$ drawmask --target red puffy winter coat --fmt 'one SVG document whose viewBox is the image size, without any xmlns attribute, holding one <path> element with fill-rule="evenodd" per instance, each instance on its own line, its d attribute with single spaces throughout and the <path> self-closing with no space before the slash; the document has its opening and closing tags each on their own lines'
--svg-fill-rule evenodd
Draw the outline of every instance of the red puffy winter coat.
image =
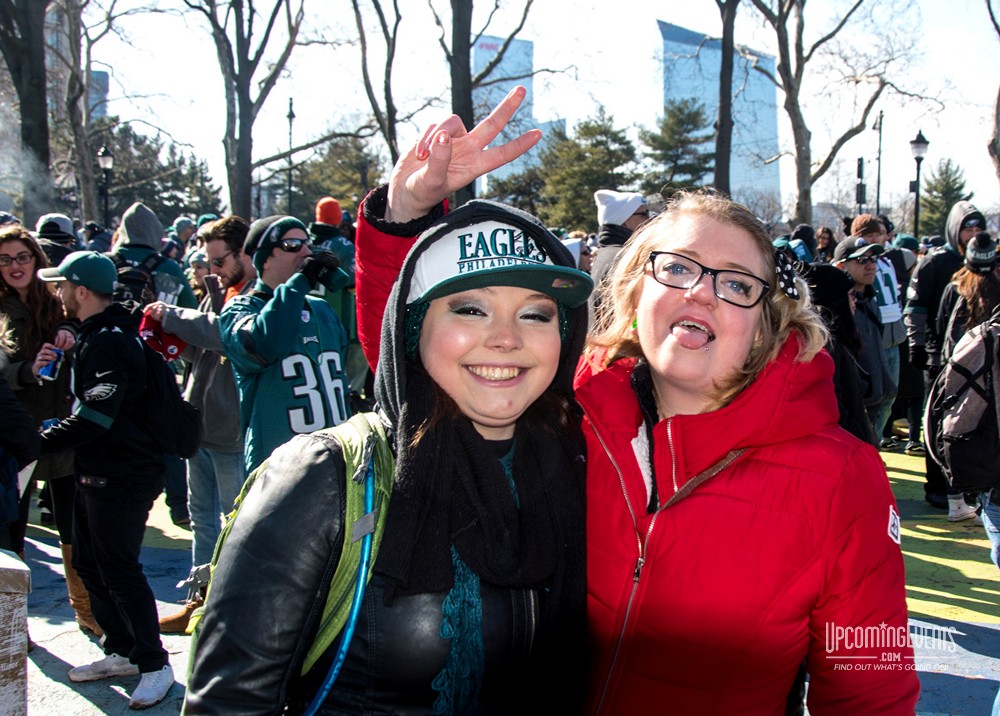
<svg viewBox="0 0 1000 716">
<path fill-rule="evenodd" d="M 639 455 L 650 454 L 639 405 L 631 384 L 632 361 L 621 361 L 601 371 L 597 355 L 578 369 L 576 397 L 585 410 L 588 447 L 588 624 L 596 649 L 588 714 L 636 714 L 655 709 L 678 714 L 782 714 L 793 679 L 804 659 L 810 674 L 808 704 L 811 714 L 913 714 L 919 690 L 912 649 L 907 644 L 907 616 L 898 512 L 879 453 L 837 426 L 837 405 L 832 387 L 832 361 L 825 351 L 808 363 L 794 361 L 798 346 L 793 336 L 759 378 L 726 407 L 706 414 L 677 416 L 658 422 L 653 429 L 651 479 L 656 481 L 658 501 L 651 512 Z"/>
</svg>

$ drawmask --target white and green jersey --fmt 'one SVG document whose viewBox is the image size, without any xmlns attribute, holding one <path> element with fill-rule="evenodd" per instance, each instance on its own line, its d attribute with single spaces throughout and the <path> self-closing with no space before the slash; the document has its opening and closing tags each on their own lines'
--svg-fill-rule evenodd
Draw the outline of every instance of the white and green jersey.
<svg viewBox="0 0 1000 716">
<path fill-rule="evenodd" d="M 226 354 L 232 366 L 240 396 L 240 414 L 247 474 L 259 465 L 273 450 L 296 434 L 306 433 L 340 424 L 350 417 L 347 384 L 344 368 L 348 345 L 346 334 L 340 321 L 324 300 L 309 296 L 309 282 L 303 275 L 297 274 L 272 292 L 259 279 L 251 293 L 235 297 L 225 305 L 219 317 L 219 325 Z"/>
</svg>

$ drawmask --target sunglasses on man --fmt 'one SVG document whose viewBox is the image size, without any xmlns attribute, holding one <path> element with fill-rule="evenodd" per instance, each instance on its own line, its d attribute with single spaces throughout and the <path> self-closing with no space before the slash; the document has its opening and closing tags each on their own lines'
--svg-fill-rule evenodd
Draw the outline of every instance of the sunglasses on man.
<svg viewBox="0 0 1000 716">
<path fill-rule="evenodd" d="M 292 253 L 298 253 L 304 246 L 311 247 L 312 243 L 308 239 L 294 238 L 281 240 L 278 246 L 283 252 Z"/>
<path fill-rule="evenodd" d="M 215 267 L 220 268 L 225 264 L 226 259 L 234 253 L 233 251 L 229 251 L 219 257 L 209 259 L 211 265 Z"/>
</svg>

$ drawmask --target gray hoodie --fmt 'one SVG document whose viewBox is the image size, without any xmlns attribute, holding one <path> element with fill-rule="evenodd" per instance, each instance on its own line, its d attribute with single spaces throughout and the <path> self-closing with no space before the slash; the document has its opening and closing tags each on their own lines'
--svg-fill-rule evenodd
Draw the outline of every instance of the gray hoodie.
<svg viewBox="0 0 1000 716">
<path fill-rule="evenodd" d="M 946 245 L 955 251 L 964 259 L 966 246 L 959 245 L 959 236 L 963 223 L 974 215 L 978 216 L 981 230 L 986 230 L 985 219 L 981 212 L 970 201 L 958 201 L 950 210 L 946 223 L 945 231 Z"/>
<path fill-rule="evenodd" d="M 120 231 L 121 243 L 127 246 L 142 246 L 159 251 L 164 233 L 163 226 L 153 211 L 140 202 L 136 202 L 123 213 L 122 223 Z"/>
<path fill-rule="evenodd" d="M 946 223 L 946 245 L 933 250 L 919 263 L 912 276 L 907 293 L 908 299 L 904 314 L 910 348 L 922 346 L 926 350 L 928 366 L 941 366 L 942 339 L 936 332 L 937 315 L 945 288 L 963 264 L 965 247 L 959 244 L 959 234 L 963 223 L 974 216 L 979 218 L 981 227 L 985 228 L 985 216 L 969 201 L 959 201 L 950 210 Z"/>
</svg>

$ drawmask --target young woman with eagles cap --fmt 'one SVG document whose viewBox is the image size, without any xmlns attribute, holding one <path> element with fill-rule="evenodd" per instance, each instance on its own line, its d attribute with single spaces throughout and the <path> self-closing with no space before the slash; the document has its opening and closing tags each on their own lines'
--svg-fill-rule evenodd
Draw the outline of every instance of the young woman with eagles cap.
<svg viewBox="0 0 1000 716">
<path fill-rule="evenodd" d="M 584 448 L 578 410 L 572 400 L 572 377 L 583 347 L 592 279 L 575 267 L 571 253 L 533 216 L 492 202 L 473 202 L 429 224 L 405 261 L 389 300 L 382 335 L 382 359 L 376 368 L 376 398 L 396 462 L 392 474 L 375 475 L 391 494 L 380 544 L 343 666 L 317 713 L 326 714 L 547 714 L 577 711 L 584 695 L 585 643 Z M 333 645 L 308 661 L 343 540 L 351 538 L 344 516 L 345 461 L 339 443 L 323 432 L 297 436 L 274 452 L 243 501 L 222 548 L 206 602 L 183 713 L 303 713 L 335 661 Z"/>
<path fill-rule="evenodd" d="M 839 427 L 832 361 L 824 351 L 825 329 L 809 301 L 806 285 L 776 252 L 762 223 L 748 209 L 720 195 L 704 192 L 680 193 L 622 249 L 603 300 L 610 312 L 594 333 L 574 380 L 587 442 L 587 541 L 588 627 L 593 649 L 586 708 L 587 714 L 633 714 L 656 708 L 683 714 L 784 714 L 787 707 L 801 710 L 803 674 L 809 673 L 808 706 L 811 714 L 913 714 L 919 688 L 908 639 L 903 562 L 899 544 L 899 516 L 879 453 Z M 433 127 L 397 164 L 388 184 L 365 199 L 358 234 L 358 279 L 362 338 L 371 362 L 378 356 L 370 328 L 379 324 L 381 299 L 395 274 L 392 265 L 410 244 L 404 238 L 444 211 L 445 196 L 538 142 L 537 129 L 502 147 L 487 147 L 525 96 L 519 87 L 482 123 L 468 132 L 456 115 Z M 891 669 L 858 668 L 883 658 L 899 665 Z"/>
</svg>

